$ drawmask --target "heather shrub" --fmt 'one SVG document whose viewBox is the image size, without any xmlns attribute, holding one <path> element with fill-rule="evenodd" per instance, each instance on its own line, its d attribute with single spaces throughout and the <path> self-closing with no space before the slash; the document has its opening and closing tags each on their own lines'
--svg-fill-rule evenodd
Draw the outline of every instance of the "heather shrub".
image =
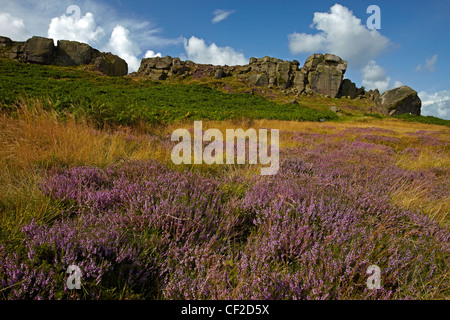
<svg viewBox="0 0 450 320">
<path fill-rule="evenodd" d="M 0 294 L 7 299 L 100 299 L 111 298 L 144 299 L 405 299 L 440 298 L 447 296 L 450 249 L 450 234 L 448 228 L 416 210 L 410 210 L 398 205 L 392 196 L 406 186 L 417 186 L 432 191 L 435 202 L 448 198 L 448 170 L 438 169 L 412 171 L 395 166 L 395 152 L 390 145 L 395 141 L 375 138 L 352 140 L 322 140 L 311 137 L 315 147 L 283 149 L 280 154 L 281 164 L 277 176 L 246 175 L 200 167 L 179 167 L 175 170 L 157 161 L 128 161 L 103 168 L 79 167 L 53 170 L 41 185 L 42 192 L 50 201 L 58 204 L 59 212 L 51 221 L 33 221 L 22 229 L 22 239 L 6 242 L 0 246 Z M 65 283 L 67 266 L 77 264 L 82 270 L 83 290 L 67 290 Z M 366 270 L 372 264 L 381 268 L 382 290 L 368 290 Z M 362 134 L 375 134 L 372 130 L 363 130 Z"/>
<path fill-rule="evenodd" d="M 260 182 L 248 196 L 248 204 L 257 216 L 255 220 L 258 232 L 249 240 L 241 266 L 240 275 L 248 283 L 239 290 L 239 298 L 251 297 L 257 299 L 293 299 L 404 298 L 417 298 L 421 293 L 422 280 L 429 284 L 426 290 L 442 290 L 441 282 L 448 267 L 444 264 L 449 253 L 449 235 L 446 229 L 438 228 L 422 216 L 409 212 L 399 210 L 389 205 L 385 197 L 376 197 L 369 192 L 357 190 L 357 194 L 347 194 L 339 186 L 330 188 L 330 192 L 323 192 L 318 188 L 311 185 L 309 173 L 302 177 L 292 176 L 270 183 Z M 378 265 L 383 271 L 383 289 L 376 292 L 367 290 L 365 272 L 371 264 Z M 268 203 L 249 201 L 256 198 L 271 199 Z M 315 183 L 326 185 L 325 181 L 318 179 Z"/>
</svg>

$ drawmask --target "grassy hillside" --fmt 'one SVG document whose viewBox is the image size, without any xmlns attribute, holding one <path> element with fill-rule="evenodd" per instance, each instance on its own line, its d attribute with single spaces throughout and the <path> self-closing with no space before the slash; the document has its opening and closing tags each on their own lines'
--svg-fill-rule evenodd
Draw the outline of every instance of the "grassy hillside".
<svg viewBox="0 0 450 320">
<path fill-rule="evenodd" d="M 141 122 L 149 124 L 156 123 L 169 123 L 181 120 L 195 120 L 202 119 L 217 120 L 246 118 L 251 119 L 287 120 L 304 121 L 336 120 L 340 118 L 333 112 L 329 111 L 329 106 L 338 106 L 346 116 L 380 116 L 376 114 L 367 114 L 367 101 L 346 99 L 330 99 L 313 96 L 297 98 L 300 104 L 284 103 L 293 100 L 290 96 L 264 88 L 250 89 L 242 83 L 227 79 L 220 81 L 203 79 L 199 81 L 186 81 L 179 83 L 164 83 L 140 79 L 136 80 L 127 77 L 111 78 L 77 68 L 32 65 L 6 61 L 0 61 L 0 105 L 3 110 L 14 110 L 17 101 L 29 101 L 29 99 L 39 99 L 46 110 L 54 110 L 60 114 L 69 113 L 77 118 L 93 120 L 100 128 L 105 124 L 122 125 L 134 125 Z M 407 121 L 416 121 L 450 126 L 450 121 L 429 117 L 409 117 Z"/>
<path fill-rule="evenodd" d="M 1 62 L 0 67 L 0 103 L 4 109 L 12 108 L 18 99 L 38 98 L 42 101 L 46 109 L 53 109 L 60 113 L 67 112 L 77 117 L 91 119 L 101 126 L 105 123 L 125 125 L 132 125 L 142 121 L 149 123 L 166 123 L 184 119 L 194 120 L 199 119 L 219 120 L 241 118 L 291 120 L 307 121 L 334 120 L 338 118 L 335 113 L 327 110 L 318 110 L 292 104 L 279 104 L 266 100 L 259 96 L 245 93 L 239 94 L 225 93 L 200 84 L 173 84 L 169 85 L 151 81 L 136 81 L 126 78 L 112 78 L 69 68 L 61 68 L 22 64 L 11 62 Z"/>
<path fill-rule="evenodd" d="M 431 124 L 441 125 L 450 126 L 450 120 L 446 120 L 442 119 L 432 116 L 418 116 L 410 114 L 405 114 L 396 116 L 395 117 L 399 119 L 403 119 L 412 122 L 418 122 L 422 123 Z"/>
</svg>

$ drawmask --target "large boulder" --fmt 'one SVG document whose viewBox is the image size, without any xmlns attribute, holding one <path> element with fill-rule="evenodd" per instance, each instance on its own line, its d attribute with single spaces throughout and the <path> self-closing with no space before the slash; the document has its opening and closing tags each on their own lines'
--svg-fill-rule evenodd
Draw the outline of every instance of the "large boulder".
<svg viewBox="0 0 450 320">
<path fill-rule="evenodd" d="M 93 63 L 97 70 L 98 70 L 104 74 L 110 76 L 125 76 L 128 72 L 128 65 L 124 60 L 117 56 L 110 53 L 101 53 L 101 55 L 95 59 Z"/>
<path fill-rule="evenodd" d="M 119 57 L 110 53 L 103 53 L 91 47 L 87 44 L 74 41 L 60 40 L 57 47 L 57 54 L 54 63 L 63 66 L 72 66 L 93 64 L 97 70 L 108 76 L 125 76 L 128 72 L 127 62 Z"/>
<path fill-rule="evenodd" d="M 57 55 L 55 59 L 55 64 L 63 66 L 73 66 L 89 64 L 95 59 L 101 55 L 99 51 L 95 49 L 84 43 L 77 42 L 75 41 L 59 40 L 57 47 Z"/>
<path fill-rule="evenodd" d="M 91 47 L 87 44 L 74 41 L 59 40 L 55 47 L 53 39 L 42 37 L 33 37 L 24 42 L 16 42 L 6 37 L 0 36 L 0 57 L 4 57 L 13 60 L 49 65 L 69 66 L 92 65 L 99 71 L 110 76 L 125 76 L 128 72 L 128 66 L 126 61 L 117 56 L 110 53 L 103 53 Z"/>
<path fill-rule="evenodd" d="M 335 55 L 329 54 L 314 54 L 308 58 L 305 63 L 303 69 L 305 69 L 307 74 L 307 91 L 309 91 L 331 97 L 338 97 L 339 91 L 343 77 L 347 68 L 347 62 Z"/>
<path fill-rule="evenodd" d="M 56 54 L 56 48 L 52 39 L 41 37 L 34 36 L 26 41 L 25 47 L 24 52 L 25 50 L 25 59 L 30 62 L 42 64 L 52 64 L 53 61 Z"/>
<path fill-rule="evenodd" d="M 399 115 L 403 114 L 408 113 L 415 115 L 420 115 L 421 111 L 421 101 L 416 91 L 411 88 L 407 86 L 403 86 L 384 92 L 381 96 L 381 105 L 387 114 L 392 115 Z"/>
</svg>

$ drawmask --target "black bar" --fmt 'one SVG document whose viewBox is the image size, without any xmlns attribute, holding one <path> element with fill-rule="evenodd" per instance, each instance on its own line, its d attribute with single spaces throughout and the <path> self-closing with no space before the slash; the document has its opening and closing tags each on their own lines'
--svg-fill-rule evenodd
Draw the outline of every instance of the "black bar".
<svg viewBox="0 0 450 320">
<path fill-rule="evenodd" d="M 318 318 L 339 316 L 354 317 L 379 316 L 381 319 L 386 316 L 386 312 L 399 311 L 402 317 L 408 314 L 416 314 L 420 311 L 429 311 L 438 312 L 438 308 L 449 309 L 448 301 L 426 301 L 422 300 L 404 301 L 329 301 L 278 301 L 262 300 L 256 301 L 252 300 L 202 301 L 193 301 L 0 301 L 0 308 L 4 314 L 9 309 L 15 314 L 27 312 L 35 316 L 39 314 L 63 316 L 72 315 L 82 318 L 87 316 L 103 319 L 107 316 L 115 316 L 122 315 L 129 316 L 140 315 L 145 319 L 190 319 L 283 319 L 298 319 L 309 318 L 313 315 Z"/>
</svg>

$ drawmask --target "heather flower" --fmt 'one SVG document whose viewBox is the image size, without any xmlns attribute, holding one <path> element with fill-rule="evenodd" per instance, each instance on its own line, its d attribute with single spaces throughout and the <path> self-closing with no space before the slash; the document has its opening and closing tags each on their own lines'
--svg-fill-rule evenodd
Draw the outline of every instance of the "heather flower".
<svg viewBox="0 0 450 320">
<path fill-rule="evenodd" d="M 450 234 L 448 229 L 420 213 L 398 207 L 391 200 L 391 191 L 402 185 L 420 185 L 432 190 L 435 201 L 449 199 L 448 171 L 432 169 L 412 171 L 396 167 L 392 145 L 396 141 L 371 135 L 387 132 L 365 127 L 357 141 L 322 139 L 311 134 L 295 134 L 293 139 L 306 139 L 315 147 L 282 149 L 279 173 L 273 176 L 216 174 L 193 170 L 175 171 L 156 161 L 133 161 L 112 165 L 105 169 L 78 167 L 53 171 L 42 185 L 42 193 L 58 204 L 62 214 L 50 223 L 31 222 L 22 229 L 23 241 L 13 250 L 5 244 L 0 244 L 0 280 L 2 298 L 10 299 L 100 299 L 118 288 L 133 298 L 198 299 L 414 299 L 447 291 L 450 253 Z M 74 263 L 82 270 L 83 291 L 71 291 L 66 288 L 66 268 Z M 373 291 L 366 287 L 367 268 L 374 264 L 381 268 L 382 289 Z M 415 149 L 404 149 L 404 153 L 415 154 Z"/>
</svg>

